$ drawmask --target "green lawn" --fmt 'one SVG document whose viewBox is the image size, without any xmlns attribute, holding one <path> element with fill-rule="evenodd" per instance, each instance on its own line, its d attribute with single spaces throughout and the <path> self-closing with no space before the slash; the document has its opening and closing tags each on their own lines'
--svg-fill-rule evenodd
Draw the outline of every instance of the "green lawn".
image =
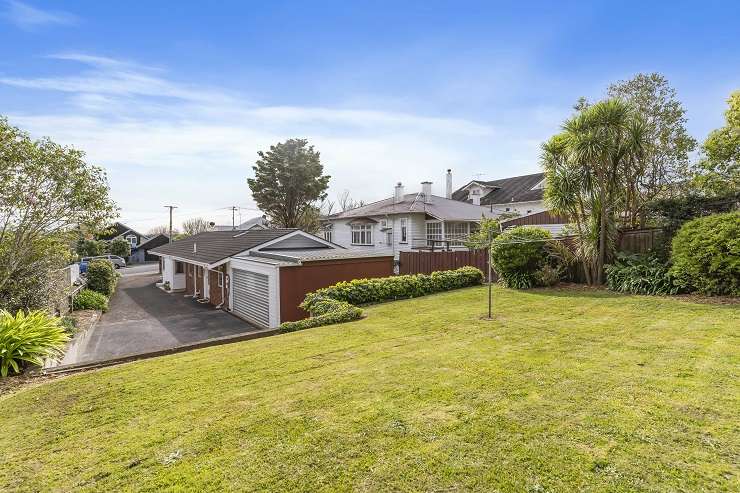
<svg viewBox="0 0 740 493">
<path fill-rule="evenodd" d="M 473 288 L 429 297 L 374 306 L 361 321 L 154 359 L 64 378 L 0 398 L 0 490 L 137 490 L 468 491 L 738 491 L 740 487 L 740 390 L 740 305 L 710 305 L 653 297 L 621 296 L 599 291 L 540 290 L 519 292 L 496 288 L 496 321 L 479 320 L 485 308 L 485 288 Z"/>
</svg>

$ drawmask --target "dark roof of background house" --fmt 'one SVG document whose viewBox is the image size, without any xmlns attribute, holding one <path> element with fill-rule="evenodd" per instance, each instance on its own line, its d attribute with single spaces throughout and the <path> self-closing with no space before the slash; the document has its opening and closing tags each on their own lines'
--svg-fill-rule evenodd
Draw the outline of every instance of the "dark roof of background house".
<svg viewBox="0 0 740 493">
<path fill-rule="evenodd" d="M 544 173 L 535 173 L 537 174 L 526 175 L 489 181 L 475 180 L 475 182 L 488 187 L 493 187 L 494 189 L 481 198 L 481 205 L 500 204 L 515 202 L 535 201 L 543 199 L 543 189 L 531 189 L 544 179 Z M 452 196 L 453 199 L 466 202 L 469 200 L 468 191 L 462 188 L 454 192 Z"/>
<path fill-rule="evenodd" d="M 109 227 L 107 231 L 110 231 L 106 234 L 98 235 L 98 239 L 107 240 L 111 240 L 129 231 L 133 233 L 142 238 L 148 238 L 148 236 L 140 233 L 121 222 L 116 222 Z"/>
<path fill-rule="evenodd" d="M 159 246 L 169 243 L 169 237 L 165 234 L 161 233 L 143 242 L 137 246 L 137 249 L 145 249 L 150 250 Z"/>
<path fill-rule="evenodd" d="M 255 229 L 248 231 L 209 231 L 190 236 L 156 248 L 149 252 L 153 254 L 173 256 L 201 263 L 211 264 L 227 258 L 293 232 L 297 229 Z M 192 245 L 196 245 L 196 253 Z"/>
</svg>

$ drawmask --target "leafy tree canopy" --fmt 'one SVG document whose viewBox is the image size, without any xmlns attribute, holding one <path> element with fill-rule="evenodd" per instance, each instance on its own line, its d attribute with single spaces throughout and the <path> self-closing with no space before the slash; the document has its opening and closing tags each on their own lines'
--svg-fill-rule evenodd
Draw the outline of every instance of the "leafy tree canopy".
<svg viewBox="0 0 740 493">
<path fill-rule="evenodd" d="M 630 104 L 645 123 L 645 141 L 642 152 L 631 168 L 631 174 L 626 177 L 632 190 L 629 196 L 628 212 L 634 222 L 643 212 L 644 204 L 648 201 L 660 196 L 669 196 L 680 187 L 676 186 L 688 178 L 689 154 L 696 149 L 697 143 L 686 131 L 686 112 L 673 89 L 663 75 L 656 73 L 640 73 L 631 79 L 610 85 L 607 91 L 609 97 L 622 99 Z"/>
<path fill-rule="evenodd" d="M 703 156 L 696 168 L 697 173 L 694 182 L 700 190 L 709 195 L 722 195 L 740 190 L 740 90 L 732 93 L 728 101 L 729 107 L 725 113 L 726 125 L 711 132 L 703 144 L 702 149 Z"/>
<path fill-rule="evenodd" d="M 7 119 L 0 117 L 0 298 L 2 307 L 13 310 L 35 308 L 44 296 L 44 279 L 50 278 L 54 269 L 62 266 L 79 231 L 99 231 L 117 212 L 116 206 L 109 197 L 109 189 L 104 170 L 84 162 L 84 152 L 57 144 L 48 139 L 32 140 L 28 134 L 9 124 Z M 36 289 L 32 296 L 15 290 Z M 16 302 L 5 302 L 8 300 L 21 300 Z"/>
<path fill-rule="evenodd" d="M 324 175 L 319 153 L 304 139 L 290 139 L 285 142 L 274 145 L 267 152 L 259 151 L 259 158 L 253 168 L 256 176 L 247 180 L 254 199 L 262 211 L 266 213 L 271 222 L 282 227 L 301 227 L 305 221 L 312 223 L 311 217 L 316 215 L 316 203 L 325 199 L 330 176 Z"/>
</svg>

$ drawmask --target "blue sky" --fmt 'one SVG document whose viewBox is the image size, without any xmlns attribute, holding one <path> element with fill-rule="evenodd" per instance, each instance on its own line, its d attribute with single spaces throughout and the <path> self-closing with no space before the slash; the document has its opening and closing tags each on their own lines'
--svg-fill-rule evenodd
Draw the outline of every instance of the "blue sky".
<svg viewBox="0 0 740 493">
<path fill-rule="evenodd" d="M 357 199 L 371 201 L 390 195 L 395 182 L 402 181 L 411 192 L 428 178 L 441 194 L 445 169 L 452 168 L 456 187 L 476 176 L 490 179 L 539 171 L 539 144 L 556 132 L 579 95 L 598 100 L 611 82 L 654 70 L 667 76 L 688 111 L 690 133 L 700 141 L 722 122 L 726 98 L 740 83 L 740 2 L 459 2 L 198 2 L 0 1 L 0 112 L 26 131 L 86 150 L 89 160 L 106 168 L 123 220 L 143 230 L 166 222 L 165 204 L 177 204 L 176 221 L 198 216 L 230 224 L 229 205 L 241 206 L 242 220 L 257 214 L 246 183 L 258 151 L 289 137 L 306 137 L 320 150 L 327 173 L 332 175 L 330 199 L 346 189 Z"/>
</svg>

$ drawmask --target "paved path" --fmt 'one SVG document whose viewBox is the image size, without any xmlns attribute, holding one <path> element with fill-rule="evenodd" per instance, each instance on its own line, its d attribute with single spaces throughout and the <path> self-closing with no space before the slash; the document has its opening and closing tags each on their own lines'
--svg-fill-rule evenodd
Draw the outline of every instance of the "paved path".
<svg viewBox="0 0 740 493">
<path fill-rule="evenodd" d="M 103 315 L 97 325 L 74 341 L 60 364 L 73 364 L 100 361 L 127 355 L 162 350 L 214 338 L 252 332 L 258 329 L 227 313 L 207 305 L 202 305 L 180 293 L 168 294 L 155 287 L 154 283 L 160 278 L 157 274 L 139 274 L 122 277 L 111 300 L 109 312 Z"/>
<path fill-rule="evenodd" d="M 116 271 L 125 277 L 133 275 L 150 274 L 154 274 L 158 273 L 159 268 L 159 264 L 156 262 L 147 262 L 149 263 L 131 264 L 124 268 L 119 269 Z"/>
</svg>

